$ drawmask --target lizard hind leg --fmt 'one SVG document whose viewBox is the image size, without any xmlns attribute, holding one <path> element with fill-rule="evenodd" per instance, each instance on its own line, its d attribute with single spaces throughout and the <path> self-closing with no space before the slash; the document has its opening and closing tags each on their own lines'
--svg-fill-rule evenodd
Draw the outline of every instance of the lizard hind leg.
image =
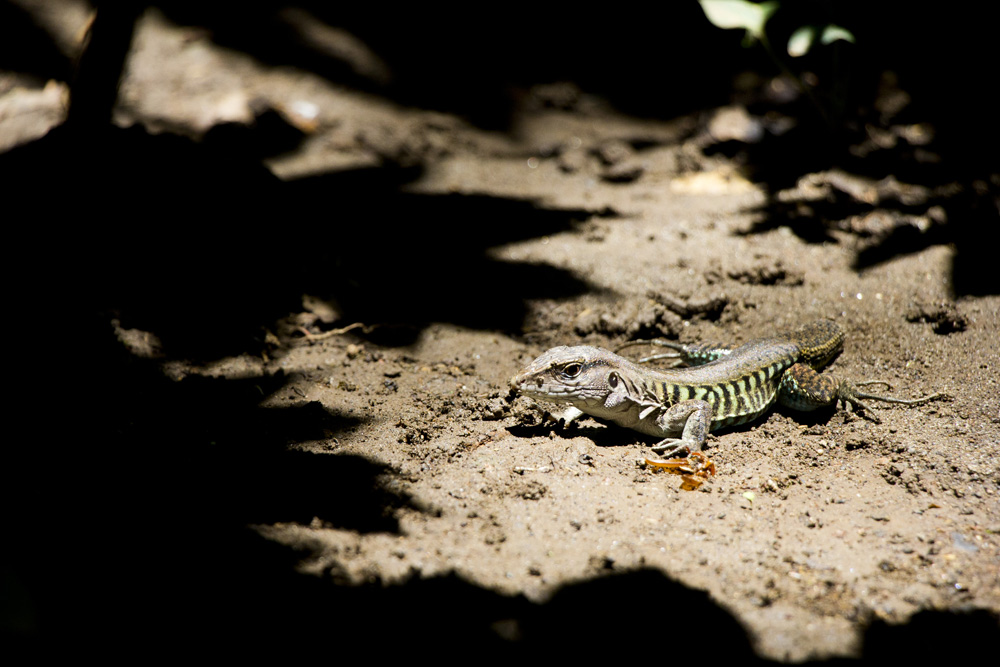
<svg viewBox="0 0 1000 667">
<path fill-rule="evenodd" d="M 616 348 L 615 353 L 619 354 L 624 350 L 630 347 L 645 345 L 656 347 L 665 347 L 676 351 L 650 355 L 639 359 L 637 363 L 646 363 L 657 360 L 668 359 L 672 361 L 671 366 L 676 366 L 682 364 L 684 360 L 684 346 L 680 344 L 656 339 L 640 339 L 626 342 Z"/>
<path fill-rule="evenodd" d="M 729 347 L 713 344 L 685 344 L 659 339 L 642 339 L 625 342 L 614 350 L 618 353 L 627 348 L 642 345 L 647 345 L 653 347 L 664 347 L 674 351 L 644 356 L 636 362 L 642 364 L 665 359 L 671 360 L 669 367 L 682 366 L 699 366 L 729 355 L 733 351 Z"/>
<path fill-rule="evenodd" d="M 860 391 L 858 387 L 880 384 L 891 390 L 891 385 L 883 381 L 866 381 L 855 383 L 837 380 L 832 374 L 817 372 L 806 364 L 799 363 L 786 370 L 779 389 L 779 400 L 782 404 L 797 410 L 807 411 L 828 405 L 835 405 L 838 401 L 852 406 L 855 410 L 866 413 L 873 422 L 880 423 L 879 419 L 874 416 L 874 409 L 864 401 L 877 401 L 909 405 L 917 405 L 939 398 L 943 398 L 945 394 L 938 393 L 916 399 L 903 399 Z"/>
</svg>

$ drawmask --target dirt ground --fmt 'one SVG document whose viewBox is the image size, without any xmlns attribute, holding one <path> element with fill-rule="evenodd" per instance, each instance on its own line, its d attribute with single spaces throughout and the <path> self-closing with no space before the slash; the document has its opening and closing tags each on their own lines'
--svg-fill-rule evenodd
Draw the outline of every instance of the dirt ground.
<svg viewBox="0 0 1000 667">
<path fill-rule="evenodd" d="M 405 106 L 303 70 L 266 64 L 152 10 L 138 24 L 114 116 L 122 132 L 177 135 L 211 146 L 222 122 L 244 148 L 269 122 L 301 137 L 293 148 L 260 154 L 287 206 L 266 209 L 264 224 L 247 228 L 250 207 L 237 209 L 209 254 L 158 229 L 177 272 L 206 258 L 234 276 L 193 293 L 142 277 L 143 258 L 112 263 L 98 284 L 130 284 L 88 311 L 85 371 L 102 389 L 79 412 L 102 406 L 96 428 L 115 444 L 106 457 L 131 472 L 108 474 L 103 455 L 84 463 L 95 476 L 71 484 L 80 507 L 65 540 L 87 545 L 90 580 L 81 584 L 57 555 L 7 577 L 25 605 L 6 614 L 27 637 L 47 641 L 90 608 L 81 597 L 64 609 L 60 590 L 83 590 L 106 601 L 94 625 L 156 638 L 228 637 L 246 648 L 324 651 L 356 638 L 411 654 L 473 650 L 504 654 L 557 644 L 566 652 L 655 650 L 785 661 L 923 654 L 929 633 L 966 641 L 996 635 L 1000 600 L 1000 295 L 955 288 L 970 273 L 958 228 L 970 197 L 996 215 L 997 173 L 964 183 L 909 182 L 902 170 L 866 175 L 831 166 L 763 184 L 747 156 L 797 123 L 791 114 L 754 112 L 741 101 L 665 120 L 634 117 L 572 83 L 537 85 L 520 92 L 507 131 L 484 129 L 454 114 Z M 920 406 L 877 406 L 878 424 L 842 407 L 808 416 L 779 408 L 753 424 L 711 435 L 706 452 L 718 471 L 694 492 L 680 489 L 680 478 L 645 465 L 653 439 L 589 419 L 564 427 L 530 399 L 508 396 L 508 378 L 554 344 L 590 344 L 611 348 L 635 337 L 737 343 L 830 317 L 848 332 L 845 350 L 829 371 L 852 380 L 884 379 L 901 398 L 943 392 L 949 397 Z M 61 120 L 67 85 L 30 86 L 9 75 L 0 96 L 0 144 L 30 146 Z M 898 121 L 893 101 L 907 96 L 887 77 L 878 118 L 851 150 L 872 164 L 914 163 L 937 149 L 920 118 Z M 365 76 L 377 78 L 384 65 L 364 45 L 291 11 L 287 25 L 311 28 Z M 69 12 L 58 34 L 75 35 L 86 15 Z"/>
</svg>

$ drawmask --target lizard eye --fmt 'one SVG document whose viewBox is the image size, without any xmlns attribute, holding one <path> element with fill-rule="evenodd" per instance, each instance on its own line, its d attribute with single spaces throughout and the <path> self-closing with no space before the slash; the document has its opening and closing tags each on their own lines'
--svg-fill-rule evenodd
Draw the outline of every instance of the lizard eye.
<svg viewBox="0 0 1000 667">
<path fill-rule="evenodd" d="M 618 386 L 619 378 L 616 373 L 610 373 L 607 379 L 607 383 L 609 387 L 613 389 Z"/>
<path fill-rule="evenodd" d="M 571 363 L 562 368 L 561 374 L 565 378 L 575 378 L 581 373 L 582 369 L 582 365 L 579 363 Z"/>
</svg>

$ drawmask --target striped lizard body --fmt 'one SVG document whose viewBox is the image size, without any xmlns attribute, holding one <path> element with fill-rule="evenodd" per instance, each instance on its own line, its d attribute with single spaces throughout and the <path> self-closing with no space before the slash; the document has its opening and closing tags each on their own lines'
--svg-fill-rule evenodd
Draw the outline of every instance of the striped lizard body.
<svg viewBox="0 0 1000 667">
<path fill-rule="evenodd" d="M 859 410 L 871 410 L 862 400 L 866 399 L 915 405 L 938 397 L 938 393 L 921 399 L 907 400 L 862 393 L 857 387 L 876 382 L 852 384 L 818 372 L 833 360 L 843 347 L 844 333 L 836 323 L 825 319 L 787 333 L 756 340 L 735 348 L 656 342 L 675 351 L 652 358 L 671 357 L 692 367 L 657 370 L 637 364 L 604 349 L 588 346 L 556 347 L 541 355 L 510 381 L 511 389 L 529 397 L 570 406 L 570 419 L 584 413 L 663 439 L 652 448 L 665 456 L 701 450 L 709 431 L 745 423 L 762 416 L 776 401 L 791 408 L 806 411 L 843 402 Z"/>
</svg>

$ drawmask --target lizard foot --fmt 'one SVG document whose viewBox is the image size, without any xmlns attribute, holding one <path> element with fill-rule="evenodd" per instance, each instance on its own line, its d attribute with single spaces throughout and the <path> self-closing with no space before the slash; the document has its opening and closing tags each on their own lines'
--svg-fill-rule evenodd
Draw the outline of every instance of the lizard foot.
<svg viewBox="0 0 1000 667">
<path fill-rule="evenodd" d="M 883 385 L 887 390 L 892 391 L 891 385 L 887 382 L 874 380 L 854 383 L 843 382 L 838 388 L 837 399 L 851 405 L 855 410 L 867 413 L 867 417 L 876 423 L 881 423 L 879 419 L 874 415 L 872 407 L 864 402 L 866 400 L 907 405 L 917 405 L 938 399 L 949 398 L 946 393 L 937 393 L 915 399 L 905 399 L 868 393 L 860 391 L 858 387 L 874 385 Z"/>
<path fill-rule="evenodd" d="M 652 446 L 653 451 L 665 457 L 674 457 L 680 455 L 688 455 L 697 450 L 692 447 L 694 443 L 682 439 L 672 438 L 667 438 Z"/>
</svg>

